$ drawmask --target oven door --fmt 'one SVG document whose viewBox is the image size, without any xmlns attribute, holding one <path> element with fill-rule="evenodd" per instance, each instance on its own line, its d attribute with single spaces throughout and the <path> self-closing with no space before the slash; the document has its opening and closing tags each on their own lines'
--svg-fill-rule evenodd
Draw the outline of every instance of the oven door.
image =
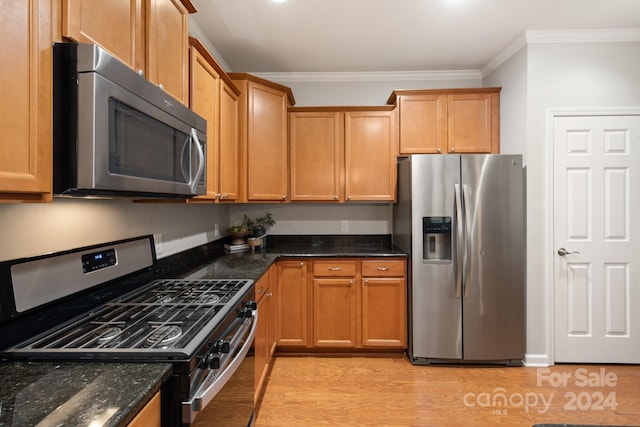
<svg viewBox="0 0 640 427">
<path fill-rule="evenodd" d="M 182 419 L 183 425 L 199 426 L 212 426 L 245 427 L 253 423 L 254 403 L 254 383 L 255 361 L 249 351 L 253 345 L 257 326 L 258 310 L 253 310 L 250 318 L 236 320 L 226 335 L 223 339 L 229 343 L 229 353 L 210 354 L 212 358 L 218 358 L 214 363 L 220 367 L 210 371 L 202 383 L 198 386 L 190 399 L 182 404 Z"/>
<path fill-rule="evenodd" d="M 183 121 L 161 109 L 145 99 L 94 72 L 78 74 L 78 131 L 77 190 L 93 190 L 166 194 L 190 196 L 205 193 L 206 135 Z M 166 102 L 178 102 L 167 98 Z"/>
</svg>

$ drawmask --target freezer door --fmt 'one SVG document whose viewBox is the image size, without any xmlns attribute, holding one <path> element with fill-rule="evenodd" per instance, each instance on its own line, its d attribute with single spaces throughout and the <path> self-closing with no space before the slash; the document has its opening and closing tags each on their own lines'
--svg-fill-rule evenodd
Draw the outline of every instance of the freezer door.
<svg viewBox="0 0 640 427">
<path fill-rule="evenodd" d="M 522 359 L 525 351 L 524 220 L 523 172 L 521 155 L 463 155 L 461 161 L 462 186 L 466 216 L 467 246 L 463 293 L 463 358 L 469 361 L 478 361 Z"/>
<path fill-rule="evenodd" d="M 455 272 L 458 265 L 455 259 L 456 247 L 456 231 L 455 187 L 460 181 L 460 155 L 415 155 L 411 157 L 412 231 L 411 260 L 411 330 L 409 351 L 412 358 L 439 359 L 460 359 L 462 355 L 461 302 L 456 296 Z M 436 259 L 425 254 L 430 246 L 425 244 L 425 233 L 423 229 L 425 217 L 442 217 L 451 218 L 452 239 L 451 259 Z"/>
</svg>

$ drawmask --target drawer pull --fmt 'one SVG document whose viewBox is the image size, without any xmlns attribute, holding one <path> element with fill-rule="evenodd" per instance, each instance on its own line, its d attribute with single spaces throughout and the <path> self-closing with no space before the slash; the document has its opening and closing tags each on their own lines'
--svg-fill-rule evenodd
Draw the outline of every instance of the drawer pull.
<svg viewBox="0 0 640 427">
<path fill-rule="evenodd" d="M 353 286 L 354 285 L 354 281 L 350 280 L 352 281 L 349 281 L 349 286 Z"/>
<path fill-rule="evenodd" d="M 329 267 L 328 270 L 331 271 L 340 271 L 341 269 L 341 267 Z"/>
<path fill-rule="evenodd" d="M 388 267 L 377 267 L 377 270 L 380 271 L 388 271 L 391 269 Z"/>
</svg>

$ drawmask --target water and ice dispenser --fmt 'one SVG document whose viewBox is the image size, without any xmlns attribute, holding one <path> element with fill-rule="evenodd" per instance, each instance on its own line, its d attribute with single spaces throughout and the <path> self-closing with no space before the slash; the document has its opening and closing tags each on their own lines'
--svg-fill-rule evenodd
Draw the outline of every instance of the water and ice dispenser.
<svg viewBox="0 0 640 427">
<path fill-rule="evenodd" d="M 452 226 L 451 217 L 432 216 L 430 217 L 423 217 L 423 259 L 431 261 L 444 261 L 452 259 L 451 236 Z"/>
</svg>

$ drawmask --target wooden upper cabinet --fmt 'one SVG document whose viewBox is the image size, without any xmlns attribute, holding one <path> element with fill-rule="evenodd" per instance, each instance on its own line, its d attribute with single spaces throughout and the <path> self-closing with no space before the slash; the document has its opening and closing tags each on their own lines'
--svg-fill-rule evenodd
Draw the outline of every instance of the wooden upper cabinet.
<svg viewBox="0 0 640 427">
<path fill-rule="evenodd" d="M 396 193 L 397 134 L 395 122 L 396 112 L 392 111 L 357 111 L 345 113 L 345 197 L 347 201 L 394 201 Z"/>
<path fill-rule="evenodd" d="M 219 140 L 219 158 L 218 169 L 219 195 L 221 201 L 236 201 L 239 197 L 239 162 L 240 162 L 238 141 L 239 125 L 239 108 L 238 103 L 239 91 L 232 83 L 222 80 L 220 91 L 220 117 Z"/>
<path fill-rule="evenodd" d="M 147 46 L 146 50 L 147 56 L 147 78 L 152 82 L 163 87 L 165 91 L 184 103 L 188 105 L 188 11 L 181 0 L 147 0 Z"/>
<path fill-rule="evenodd" d="M 190 108 L 207 120 L 207 194 L 189 200 L 193 202 L 212 201 L 235 201 L 238 196 L 238 97 L 240 92 L 233 84 L 228 76 L 200 41 L 194 38 L 190 38 L 190 88 L 189 104 Z"/>
<path fill-rule="evenodd" d="M 189 107 L 207 121 L 206 166 L 206 181 L 207 191 L 206 195 L 196 197 L 195 200 L 217 200 L 218 194 L 219 135 L 220 123 L 220 74 L 213 65 L 200 43 L 195 40 L 190 40 L 190 62 Z"/>
<path fill-rule="evenodd" d="M 406 90 L 394 91 L 386 103 L 398 105 L 399 123 L 399 149 L 401 155 L 421 153 L 500 153 L 499 95 L 502 88 L 474 88 L 470 89 Z"/>
<path fill-rule="evenodd" d="M 107 1 L 85 0 L 62 0 L 62 34 L 65 38 L 80 42 L 98 44 L 136 71 L 142 71 L 148 80 L 163 87 L 166 92 L 188 105 L 188 14 L 196 11 L 189 0 L 129 0 Z"/>
<path fill-rule="evenodd" d="M 5 71 L 0 81 L 0 90 L 3 95 L 0 104 L 0 123 L 2 130 L 2 141 L 0 145 L 0 201 L 49 201 L 51 196 L 52 182 L 52 43 L 55 32 L 52 24 L 55 13 L 50 0 L 4 1 L 0 20 L 3 30 L 4 43 L 0 51 L 0 67 Z"/>
<path fill-rule="evenodd" d="M 290 130 L 291 182 L 292 200 L 317 201 L 395 201 L 397 143 L 396 114 L 393 107 L 302 107 L 289 109 Z"/>
<path fill-rule="evenodd" d="M 236 86 L 240 89 L 241 95 L 239 100 L 240 116 L 239 144 L 241 161 L 240 176 L 246 180 L 241 186 L 241 201 L 288 201 L 288 166 L 287 135 L 288 125 L 287 108 L 295 103 L 291 89 L 248 74 L 238 73 L 230 73 L 229 75 Z"/>
<path fill-rule="evenodd" d="M 291 201 L 338 201 L 342 198 L 344 193 L 341 189 L 341 180 L 343 168 L 341 163 L 343 146 L 343 132 L 342 115 L 337 112 L 323 112 L 292 112 L 289 116 L 290 135 L 289 136 Z"/>
<path fill-rule="evenodd" d="M 135 70 L 145 70 L 145 52 L 143 14 L 143 0 L 104 1 L 86 0 L 62 0 L 62 35 L 67 38 L 78 42 L 98 44 Z"/>
</svg>

